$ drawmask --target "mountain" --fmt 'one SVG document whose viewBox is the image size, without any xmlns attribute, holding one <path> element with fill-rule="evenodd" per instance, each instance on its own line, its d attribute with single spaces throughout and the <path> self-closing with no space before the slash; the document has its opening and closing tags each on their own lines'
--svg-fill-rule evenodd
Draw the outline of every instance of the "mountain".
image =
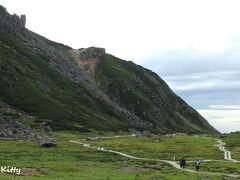
<svg viewBox="0 0 240 180">
<path fill-rule="evenodd" d="M 105 49 L 93 47 L 88 48 L 74 49 L 65 45 L 51 41 L 25 28 L 26 19 L 25 15 L 10 15 L 1 5 L 0 12 L 0 100 L 6 104 L 32 116 L 35 123 L 46 123 L 55 130 L 100 131 L 127 131 L 130 129 L 135 129 L 141 131 L 148 130 L 152 132 L 161 133 L 186 132 L 187 133 L 219 133 L 201 115 L 175 94 L 171 90 L 163 80 L 155 73 L 130 61 L 122 60 L 105 52 Z"/>
</svg>

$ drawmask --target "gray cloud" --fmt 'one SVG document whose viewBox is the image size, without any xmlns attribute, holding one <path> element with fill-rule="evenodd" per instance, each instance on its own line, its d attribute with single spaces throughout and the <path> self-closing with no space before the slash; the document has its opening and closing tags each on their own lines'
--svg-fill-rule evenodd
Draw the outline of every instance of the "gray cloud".
<svg viewBox="0 0 240 180">
<path fill-rule="evenodd" d="M 240 101 L 240 72 L 234 71 L 219 71 L 215 72 L 193 73 L 192 74 L 175 76 L 166 76 L 162 77 L 169 85 L 174 91 L 191 105 L 195 108 L 207 108 L 211 105 L 239 105 Z"/>
<path fill-rule="evenodd" d="M 212 90 L 216 91 L 221 90 L 225 90 L 237 88 L 240 88 L 240 79 L 237 77 L 240 77 L 240 72 L 234 71 L 219 71 L 217 72 L 216 72 L 194 73 L 186 75 L 164 76 L 162 78 L 167 81 L 172 88 L 176 90 Z"/>
<path fill-rule="evenodd" d="M 147 67 L 157 73 L 161 76 L 190 75 L 199 73 L 214 72 L 231 72 L 231 71 L 240 73 L 240 50 L 239 52 L 240 46 L 240 37 L 235 37 L 231 41 L 232 46 L 228 49 L 223 52 L 209 53 L 202 53 L 197 50 L 192 48 L 188 48 L 181 50 L 174 50 L 165 52 L 161 51 L 157 51 L 150 54 L 137 61 L 141 64 L 145 67 Z M 216 74 L 221 76 L 221 73 Z"/>
<path fill-rule="evenodd" d="M 240 55 L 238 56 L 230 54 L 230 52 L 222 54 L 212 55 L 200 55 L 202 54 L 197 55 L 192 53 L 191 50 L 189 53 L 187 50 L 184 52 L 170 52 L 166 54 L 161 54 L 151 57 L 146 57 L 146 59 L 139 62 L 144 66 L 147 67 L 158 73 L 159 75 L 164 76 L 185 75 L 189 75 L 198 73 L 215 72 L 235 71 L 239 71 L 240 67 L 240 63 L 239 59 Z"/>
</svg>

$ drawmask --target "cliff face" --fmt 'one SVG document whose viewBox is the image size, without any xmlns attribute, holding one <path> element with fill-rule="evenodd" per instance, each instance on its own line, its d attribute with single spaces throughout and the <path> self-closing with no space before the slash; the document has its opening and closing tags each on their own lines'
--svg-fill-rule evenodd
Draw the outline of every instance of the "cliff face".
<svg viewBox="0 0 240 180">
<path fill-rule="evenodd" d="M 103 48 L 90 47 L 75 50 L 70 47 L 49 40 L 32 32 L 25 28 L 26 16 L 9 15 L 4 7 L 0 7 L 0 100 L 14 107 L 22 110 L 33 116 L 36 122 L 45 122 L 55 129 L 65 129 L 82 131 L 103 130 L 109 130 L 113 131 L 124 130 L 126 131 L 131 128 L 141 130 L 148 130 L 160 133 L 180 132 L 199 133 L 218 133 L 215 129 L 209 125 L 207 121 L 202 117 L 193 109 L 186 104 L 181 98 L 175 95 L 161 78 L 156 74 L 146 69 L 131 62 L 121 60 L 111 55 L 107 54 Z"/>
</svg>

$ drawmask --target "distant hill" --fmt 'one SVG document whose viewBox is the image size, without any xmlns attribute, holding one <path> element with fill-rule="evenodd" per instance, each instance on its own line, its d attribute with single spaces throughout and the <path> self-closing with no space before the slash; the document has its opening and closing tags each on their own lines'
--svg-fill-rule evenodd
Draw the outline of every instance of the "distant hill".
<svg viewBox="0 0 240 180">
<path fill-rule="evenodd" d="M 171 90 L 163 80 L 155 73 L 130 61 L 125 61 L 106 53 L 105 49 L 93 47 L 88 48 L 74 49 L 65 45 L 51 41 L 25 28 L 26 18 L 25 16 L 10 15 L 2 5 L 0 11 L 0 99 L 1 101 L 25 112 L 34 117 L 34 121 L 39 122 L 45 122 L 56 130 L 66 130 L 89 131 L 101 130 L 106 131 L 127 131 L 130 129 L 135 129 L 140 131 L 147 130 L 157 133 L 171 133 L 175 132 L 198 133 L 219 133 L 201 115 L 175 94 Z"/>
</svg>

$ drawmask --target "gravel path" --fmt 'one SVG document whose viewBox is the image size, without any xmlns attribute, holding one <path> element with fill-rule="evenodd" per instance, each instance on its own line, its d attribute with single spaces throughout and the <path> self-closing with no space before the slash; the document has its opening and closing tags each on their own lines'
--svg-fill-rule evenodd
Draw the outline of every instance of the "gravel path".
<svg viewBox="0 0 240 180">
<path fill-rule="evenodd" d="M 236 160 L 231 158 L 231 152 L 226 150 L 224 146 L 225 144 L 225 143 L 221 141 L 223 140 L 218 139 L 214 139 L 220 144 L 215 145 L 219 147 L 219 151 L 220 150 L 224 152 L 224 159 L 225 159 L 232 162 L 240 162 L 240 161 Z"/>
<path fill-rule="evenodd" d="M 199 172 L 189 169 L 182 169 L 178 163 L 174 161 L 166 160 L 155 159 L 147 158 L 143 158 L 134 156 L 120 152 L 117 151 L 104 149 L 103 147 L 99 147 L 93 146 L 92 145 L 81 142 L 81 141 L 85 141 L 85 139 L 80 139 L 82 140 L 70 140 L 71 143 L 75 143 L 78 144 L 83 145 L 83 147 L 95 149 L 101 151 L 108 152 L 116 154 L 123 156 L 127 158 L 140 160 L 144 160 L 148 161 L 148 160 L 161 162 L 166 163 L 171 165 L 177 169 L 182 170 L 188 172 L 200 174 L 211 175 L 223 175 L 231 177 L 240 177 L 240 175 L 238 174 L 231 174 L 213 173 L 203 172 Z M 231 158 L 231 152 L 226 150 L 225 149 L 224 147 L 225 143 L 218 139 L 215 140 L 220 144 L 215 145 L 219 147 L 219 151 L 220 150 L 224 152 L 224 159 L 228 160 L 229 161 L 217 160 L 200 160 L 203 162 L 210 162 L 214 161 L 225 162 L 240 162 Z M 124 137 L 135 136 L 135 134 L 131 135 L 120 136 L 104 137 L 96 137 L 93 139 L 102 139 L 115 138 Z M 194 161 L 187 161 L 190 162 L 196 162 Z"/>
</svg>

